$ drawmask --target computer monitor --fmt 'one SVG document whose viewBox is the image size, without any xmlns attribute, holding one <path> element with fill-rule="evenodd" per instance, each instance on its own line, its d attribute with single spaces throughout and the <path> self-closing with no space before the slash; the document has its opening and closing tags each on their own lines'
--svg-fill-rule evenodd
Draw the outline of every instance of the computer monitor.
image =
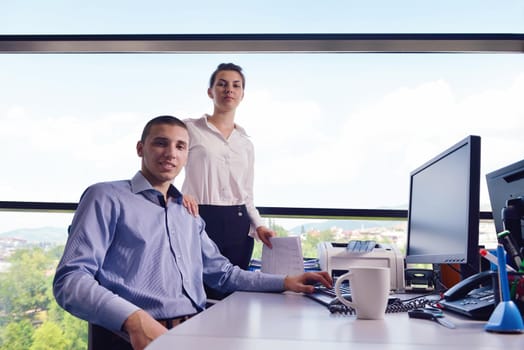
<svg viewBox="0 0 524 350">
<path fill-rule="evenodd" d="M 504 229 L 508 229 L 508 223 L 504 225 L 502 215 L 502 211 L 506 206 L 508 201 L 516 201 L 520 198 L 524 198 L 524 160 L 522 160 L 486 174 L 486 179 L 495 227 L 497 233 L 501 233 Z M 512 237 L 516 244 L 523 248 L 524 242 L 522 223 L 517 219 L 516 229 L 511 231 Z"/>
<path fill-rule="evenodd" d="M 410 173 L 410 191 L 408 217 L 408 236 L 406 258 L 406 264 L 460 264 L 461 277 L 465 278 L 480 271 L 479 240 L 479 221 L 480 213 L 479 209 L 480 195 L 480 164 L 481 152 L 479 136 L 469 136 L 425 163 Z"/>
</svg>

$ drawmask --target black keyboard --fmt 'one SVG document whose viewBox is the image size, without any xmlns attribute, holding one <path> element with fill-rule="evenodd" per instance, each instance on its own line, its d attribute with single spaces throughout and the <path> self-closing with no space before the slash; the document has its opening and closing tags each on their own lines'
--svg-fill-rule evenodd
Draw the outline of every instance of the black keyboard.
<svg viewBox="0 0 524 350">
<path fill-rule="evenodd" d="M 319 286 L 315 286 L 315 292 L 310 294 L 306 294 L 306 296 L 326 306 L 330 305 L 336 297 L 336 295 L 334 287 L 328 288 L 322 285 L 317 285 Z M 342 294 L 345 298 L 350 299 L 351 290 L 348 284 L 342 284 L 340 288 Z"/>
<path fill-rule="evenodd" d="M 325 294 L 334 297 L 336 297 L 336 293 L 334 287 L 330 288 L 324 287 L 326 286 L 321 285 L 321 286 L 315 286 L 316 292 Z M 351 288 L 346 284 L 347 285 L 342 284 L 340 287 L 340 290 L 343 295 L 346 294 L 351 294 Z"/>
<path fill-rule="evenodd" d="M 310 294 L 305 294 L 305 296 L 327 307 L 331 313 L 353 314 L 355 310 L 340 303 L 337 298 L 334 288 L 327 288 L 323 286 L 315 286 L 315 292 Z M 415 308 L 425 307 L 426 304 L 430 304 L 431 300 L 426 298 L 423 296 L 419 296 L 403 300 L 395 296 L 390 296 L 388 300 L 388 305 L 386 311 L 387 313 L 400 312 L 406 312 Z M 345 282 L 341 287 L 342 296 L 346 299 L 351 300 L 351 290 L 349 284 Z"/>
</svg>

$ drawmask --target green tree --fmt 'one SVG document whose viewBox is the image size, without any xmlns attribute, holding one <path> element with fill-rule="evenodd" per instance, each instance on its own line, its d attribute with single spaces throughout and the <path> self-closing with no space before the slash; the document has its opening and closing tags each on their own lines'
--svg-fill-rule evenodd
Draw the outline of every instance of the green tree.
<svg viewBox="0 0 524 350">
<path fill-rule="evenodd" d="M 88 337 L 88 323 L 64 311 L 65 316 L 63 322 L 59 325 L 63 330 L 65 337 L 71 342 L 68 348 L 70 350 L 83 350 L 87 349 Z"/>
<path fill-rule="evenodd" d="M 49 250 L 38 248 L 19 250 L 10 258 L 11 266 L 10 270 L 0 274 L 0 327 L 0 350 L 50 349 L 85 350 L 87 346 L 88 330 L 86 322 L 71 315 L 57 305 L 52 292 L 52 280 L 57 262 L 63 252 L 63 245 Z M 44 333 L 49 332 L 49 336 Z"/>
<path fill-rule="evenodd" d="M 4 328 L 2 336 L 2 342 L 0 348 L 2 350 L 20 350 L 29 349 L 32 344 L 33 326 L 29 320 L 25 319 L 18 322 L 13 322 L 9 324 Z"/>
<path fill-rule="evenodd" d="M 51 302 L 48 313 L 48 320 L 57 324 L 58 324 L 63 331 L 65 337 L 71 342 L 69 350 L 83 350 L 87 349 L 88 331 L 88 323 L 72 315 L 61 308 L 56 302 Z"/>
<path fill-rule="evenodd" d="M 56 262 L 55 266 L 55 268 L 59 260 L 62 256 L 64 248 L 64 245 L 60 245 L 52 247 L 48 250 L 47 254 L 50 259 Z"/>
<path fill-rule="evenodd" d="M 60 326 L 53 322 L 48 321 L 39 326 L 33 334 L 33 343 L 29 349 L 30 350 L 71 350 L 71 341 L 66 336 L 62 330 L 61 330 Z"/>
<path fill-rule="evenodd" d="M 318 249 L 317 247 L 318 243 L 325 241 L 330 242 L 334 241 L 334 233 L 329 230 L 325 230 L 317 232 L 309 232 L 304 236 L 307 237 L 303 240 L 302 245 L 303 253 L 304 257 L 313 258 L 318 257 Z"/>
<path fill-rule="evenodd" d="M 35 248 L 31 249 L 25 249 L 16 251 L 10 259 L 11 265 L 9 271 L 0 275 L 0 304 L 4 323 L 14 320 L 15 321 L 28 316 L 34 320 L 38 313 L 47 309 L 50 301 L 48 290 L 51 288 L 52 277 L 56 262 L 54 258 L 50 256 L 41 248 Z"/>
</svg>

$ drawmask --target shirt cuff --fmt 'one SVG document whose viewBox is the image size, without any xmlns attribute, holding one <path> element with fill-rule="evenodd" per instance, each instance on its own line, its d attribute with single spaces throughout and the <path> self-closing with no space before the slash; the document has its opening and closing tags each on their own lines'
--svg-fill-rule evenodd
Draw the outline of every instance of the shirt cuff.
<svg viewBox="0 0 524 350">
<path fill-rule="evenodd" d="M 98 324 L 110 330 L 117 331 L 121 331 L 124 323 L 130 315 L 139 310 L 140 308 L 135 305 L 124 299 L 119 297 L 115 297 L 110 300 L 99 315 L 99 319 L 97 323 Z"/>
</svg>

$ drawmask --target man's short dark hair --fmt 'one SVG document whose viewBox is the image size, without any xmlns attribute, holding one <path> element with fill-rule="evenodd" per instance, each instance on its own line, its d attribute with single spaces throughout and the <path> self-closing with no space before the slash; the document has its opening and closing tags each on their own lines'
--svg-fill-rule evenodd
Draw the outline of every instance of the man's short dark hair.
<svg viewBox="0 0 524 350">
<path fill-rule="evenodd" d="M 167 115 L 163 115 L 154 118 L 149 121 L 145 126 L 142 133 L 141 140 L 143 142 L 145 142 L 145 140 L 149 133 L 152 126 L 157 125 L 163 124 L 174 125 L 179 126 L 187 130 L 187 127 L 185 123 L 181 120 L 173 116 Z"/>
</svg>

